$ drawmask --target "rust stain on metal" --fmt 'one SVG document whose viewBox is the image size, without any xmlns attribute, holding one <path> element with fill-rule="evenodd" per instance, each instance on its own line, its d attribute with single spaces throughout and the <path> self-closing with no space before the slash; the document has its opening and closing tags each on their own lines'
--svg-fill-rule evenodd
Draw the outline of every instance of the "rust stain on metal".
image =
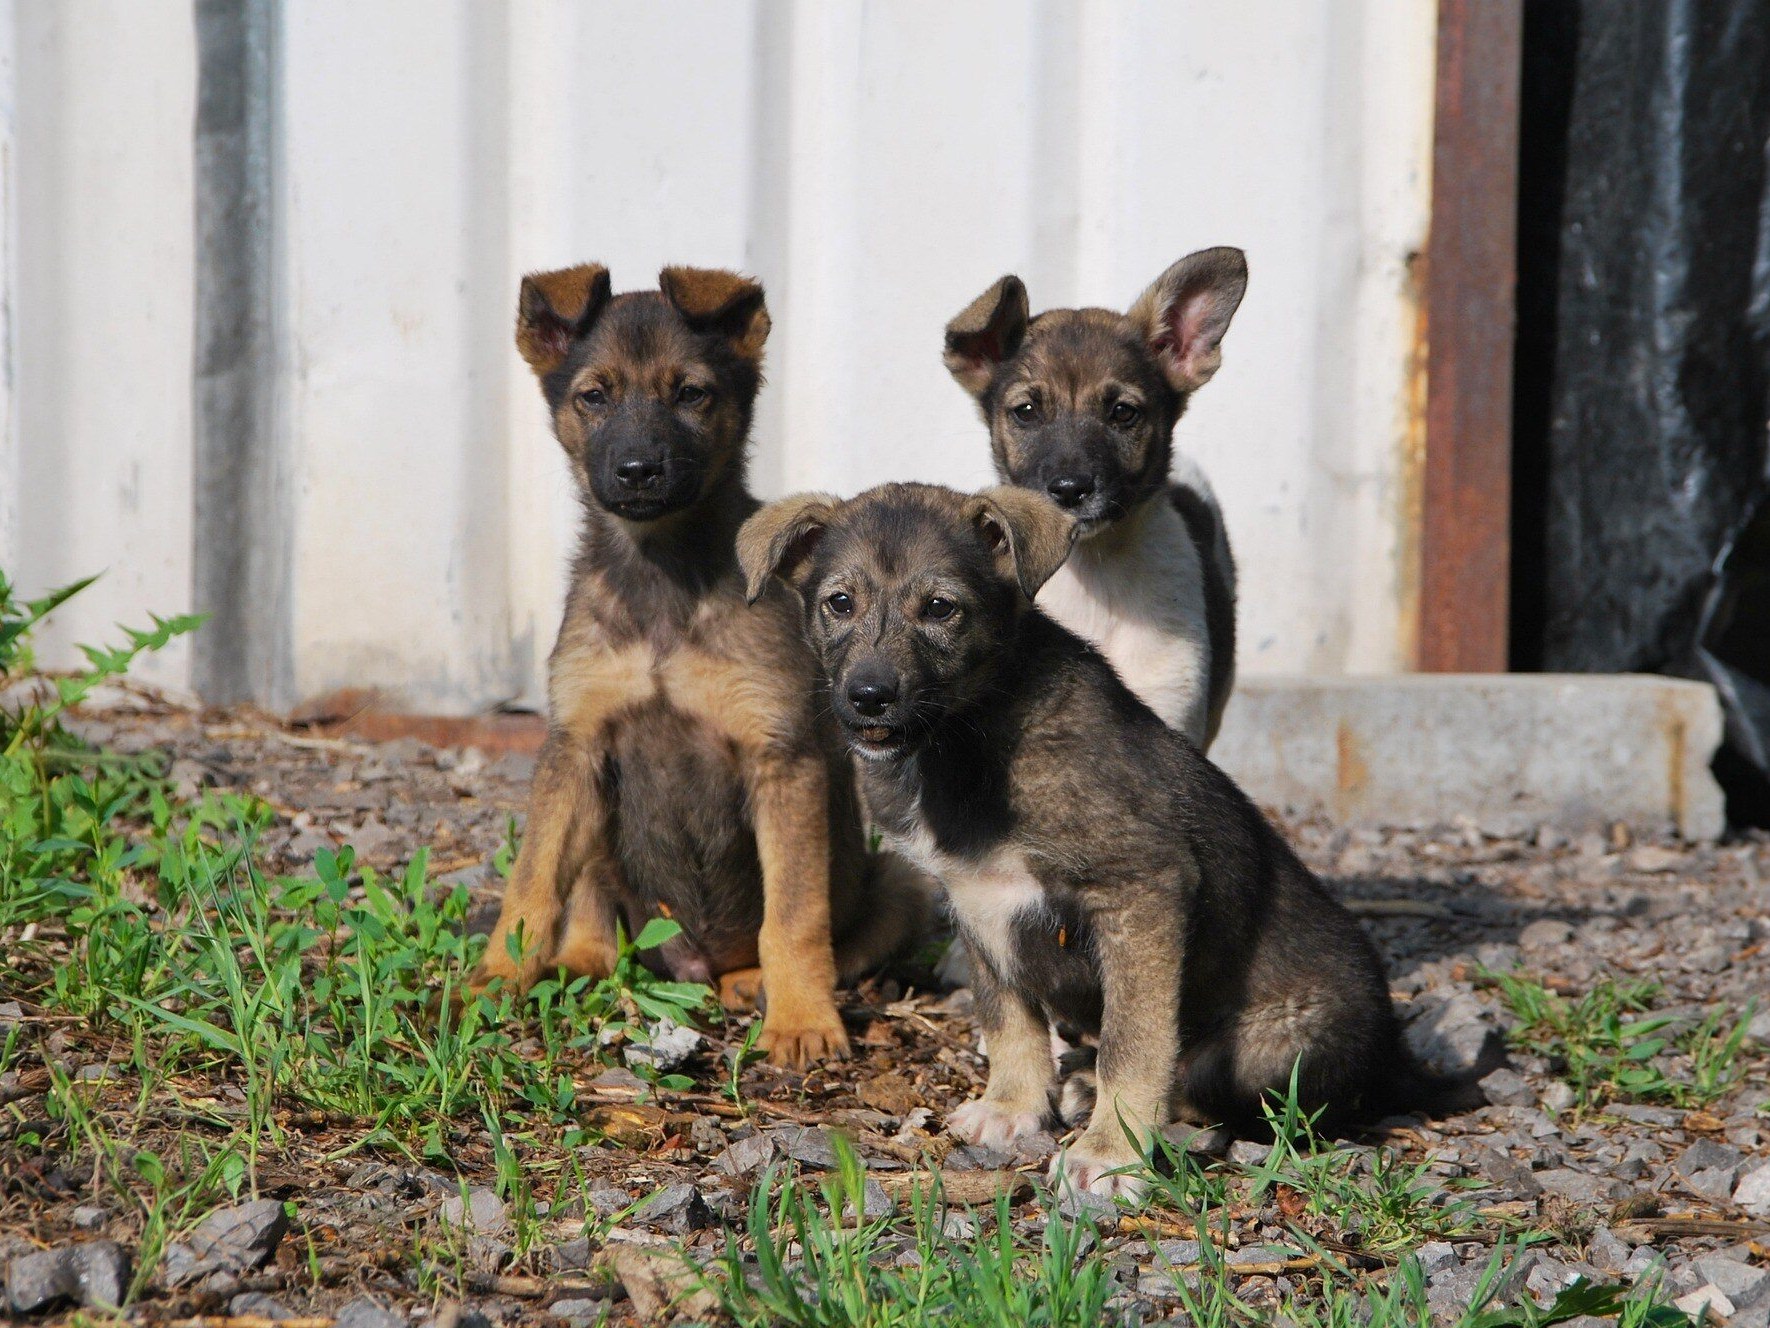
<svg viewBox="0 0 1770 1328">
<path fill-rule="evenodd" d="M 1336 727 L 1336 784 L 1341 816 L 1351 815 L 1363 797 L 1369 778 L 1369 768 L 1362 755 L 1356 735 L 1345 720 L 1341 720 Z"/>
<path fill-rule="evenodd" d="M 287 715 L 288 724 L 327 737 L 379 743 L 411 738 L 433 746 L 475 747 L 491 755 L 538 752 L 547 732 L 544 716 L 526 713 L 493 713 L 471 716 L 442 716 L 404 713 L 390 708 L 387 695 L 373 689 L 344 688 L 306 702 Z"/>
<path fill-rule="evenodd" d="M 1667 784 L 1668 800 L 1674 823 L 1683 834 L 1687 823 L 1686 806 L 1686 748 L 1688 741 L 1687 726 L 1680 708 L 1668 698 L 1662 698 L 1659 703 L 1661 721 L 1660 726 L 1667 745 Z"/>
<path fill-rule="evenodd" d="M 1420 636 L 1422 532 L 1425 518 L 1424 479 L 1427 440 L 1426 429 L 1427 373 L 1429 337 L 1428 309 L 1424 295 L 1427 254 L 1415 251 L 1407 259 L 1403 299 L 1413 334 L 1408 356 L 1406 387 L 1402 406 L 1398 535 L 1396 578 L 1399 619 L 1397 637 L 1399 659 L 1418 661 Z"/>
</svg>

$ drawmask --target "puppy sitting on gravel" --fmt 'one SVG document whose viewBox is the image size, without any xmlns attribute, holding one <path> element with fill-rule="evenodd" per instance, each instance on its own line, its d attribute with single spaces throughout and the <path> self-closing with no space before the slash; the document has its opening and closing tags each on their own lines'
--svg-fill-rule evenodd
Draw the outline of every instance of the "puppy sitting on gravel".
<svg viewBox="0 0 1770 1328">
<path fill-rule="evenodd" d="M 1429 1081 L 1402 1048 L 1382 966 L 1370 941 L 1231 781 L 1138 699 L 1094 648 L 1034 607 L 1033 596 L 1069 555 L 1077 523 L 1044 497 L 1010 486 L 972 497 L 934 486 L 889 484 L 846 502 L 819 494 L 785 498 L 750 518 L 738 534 L 738 554 L 753 598 L 777 575 L 800 592 L 806 635 L 828 681 L 831 708 L 857 761 L 866 803 L 889 844 L 943 881 L 971 958 L 977 1009 L 991 1063 L 986 1093 L 953 1113 L 949 1127 L 964 1140 L 1004 1148 L 1048 1123 L 1056 1081 L 1048 1030 L 1060 1022 L 1098 1037 L 1098 1105 L 1086 1130 L 1053 1164 L 1053 1176 L 1079 1189 L 1134 1195 L 1140 1183 L 1116 1171 L 1139 1161 L 1138 1140 L 1178 1115 L 1258 1129 L 1262 1097 L 1285 1089 L 1296 1066 L 1302 1104 L 1340 1118 L 1384 1114 L 1412 1103 Z"/>
</svg>

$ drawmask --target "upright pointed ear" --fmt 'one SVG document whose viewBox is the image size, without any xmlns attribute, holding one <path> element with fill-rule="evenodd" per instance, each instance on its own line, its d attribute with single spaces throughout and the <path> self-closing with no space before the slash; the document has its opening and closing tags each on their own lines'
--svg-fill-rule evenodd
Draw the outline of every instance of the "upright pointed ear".
<svg viewBox="0 0 1770 1328">
<path fill-rule="evenodd" d="M 746 601 L 752 605 L 761 597 L 770 576 L 778 576 L 796 589 L 801 589 L 811 553 L 841 501 L 826 493 L 804 493 L 783 498 L 758 510 L 741 527 L 736 538 L 737 556 L 745 578 Z"/>
<path fill-rule="evenodd" d="M 1244 252 L 1234 247 L 1217 247 L 1196 252 L 1174 263 L 1138 299 L 1127 313 L 1159 360 L 1166 378 L 1178 392 L 1192 392 L 1211 378 L 1221 364 L 1220 343 L 1244 295 L 1248 278 Z"/>
<path fill-rule="evenodd" d="M 659 286 L 668 301 L 676 308 L 696 331 L 713 333 L 727 339 L 740 357 L 759 363 L 772 323 L 766 308 L 764 288 L 758 282 L 725 270 L 667 266 L 659 274 Z"/>
<path fill-rule="evenodd" d="M 586 333 L 610 300 L 611 288 L 608 270 L 600 264 L 585 264 L 570 268 L 526 276 L 521 284 L 515 341 L 520 353 L 537 376 L 543 376 L 558 368 L 564 361 L 574 340 Z"/>
<path fill-rule="evenodd" d="M 974 397 L 982 397 L 997 366 L 1017 353 L 1024 339 L 1029 317 L 1027 288 L 1016 275 L 1003 276 L 947 324 L 943 360 L 955 379 Z"/>
<path fill-rule="evenodd" d="M 970 515 L 978 531 L 1005 570 L 1012 574 L 1030 601 L 1067 559 L 1079 532 L 1078 523 L 1045 495 L 1016 486 L 999 486 L 980 493 L 972 500 Z"/>
</svg>

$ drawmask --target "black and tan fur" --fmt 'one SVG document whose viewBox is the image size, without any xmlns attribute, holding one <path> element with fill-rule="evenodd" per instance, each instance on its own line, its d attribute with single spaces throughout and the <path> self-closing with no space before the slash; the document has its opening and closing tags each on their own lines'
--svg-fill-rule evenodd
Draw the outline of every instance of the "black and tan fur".
<svg viewBox="0 0 1770 1328">
<path fill-rule="evenodd" d="M 770 321 L 759 284 L 724 271 L 664 268 L 659 290 L 612 295 L 606 268 L 588 265 L 525 278 L 520 295 L 516 343 L 539 381 L 583 501 L 584 522 L 561 631 L 550 661 L 550 723 L 531 792 L 526 833 L 477 982 L 503 979 L 524 988 L 558 965 L 575 974 L 606 975 L 615 961 L 617 923 L 633 936 L 648 918 L 666 914 L 683 925 L 658 962 L 677 978 L 720 982 L 728 995 L 753 991 L 758 963 L 767 1006 L 761 1044 L 776 1062 L 802 1063 L 848 1050 L 834 995 L 836 981 L 878 964 L 920 927 L 920 901 L 908 868 L 866 854 L 849 765 L 829 731 L 814 722 L 815 664 L 799 632 L 796 605 L 784 590 L 747 605 L 735 552 L 736 531 L 758 506 L 745 487 L 746 447 Z"/>
<path fill-rule="evenodd" d="M 953 1113 L 948 1128 L 968 1140 L 1002 1147 L 1048 1123 L 1056 1081 L 1048 1031 L 1062 1023 L 1097 1036 L 1100 1104 L 1085 1132 L 1052 1166 L 1069 1184 L 1107 1192 L 1135 1191 L 1134 1182 L 1107 1173 L 1138 1158 L 1124 1131 L 1143 1132 L 1179 1116 L 1251 1127 L 1264 1095 L 1285 1087 L 1296 1064 L 1303 1105 L 1342 1120 L 1406 1105 L 1427 1082 L 1401 1046 L 1382 966 L 1368 938 L 1231 781 L 1126 688 L 1097 650 L 1032 605 L 1032 597 L 1070 553 L 1076 523 L 1045 498 L 1011 486 L 972 496 L 925 485 L 885 485 L 846 503 L 813 494 L 771 504 L 742 528 L 738 544 L 752 595 L 775 573 L 801 591 L 805 630 L 830 684 L 833 710 L 857 757 L 864 799 L 888 843 L 943 882 L 969 953 L 991 1068 L 986 1094 Z"/>
<path fill-rule="evenodd" d="M 1221 364 L 1220 344 L 1245 290 L 1248 270 L 1240 249 L 1215 248 L 1188 255 L 1165 271 L 1124 314 L 1100 308 L 1054 309 L 1030 318 L 1026 287 L 1016 275 L 1004 276 L 950 322 L 946 331 L 945 362 L 957 381 L 975 398 L 989 427 L 995 468 L 1003 481 L 1048 494 L 1078 519 L 1082 536 L 1075 553 L 1040 595 L 1039 605 L 1058 621 L 1097 645 L 1127 683 L 1159 716 L 1207 750 L 1218 729 L 1234 676 L 1236 573 L 1223 516 L 1209 483 L 1193 462 L 1173 449 L 1173 430 L 1193 394 Z"/>
</svg>

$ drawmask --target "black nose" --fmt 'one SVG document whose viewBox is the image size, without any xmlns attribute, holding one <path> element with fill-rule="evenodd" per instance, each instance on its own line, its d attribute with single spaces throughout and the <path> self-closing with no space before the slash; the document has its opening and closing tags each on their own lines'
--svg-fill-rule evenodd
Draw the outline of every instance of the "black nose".
<svg viewBox="0 0 1770 1328">
<path fill-rule="evenodd" d="M 1050 481 L 1047 486 L 1048 494 L 1064 508 L 1074 508 L 1084 502 L 1094 492 L 1095 482 L 1091 476 L 1061 476 Z"/>
<path fill-rule="evenodd" d="M 633 459 L 620 462 L 616 468 L 616 475 L 624 486 L 635 491 L 641 491 L 654 487 L 664 472 L 663 462 L 656 460 Z"/>
<path fill-rule="evenodd" d="M 866 718 L 876 718 L 882 716 L 897 699 L 897 688 L 895 684 L 873 681 L 854 681 L 847 686 L 847 696 L 857 713 Z"/>
</svg>

